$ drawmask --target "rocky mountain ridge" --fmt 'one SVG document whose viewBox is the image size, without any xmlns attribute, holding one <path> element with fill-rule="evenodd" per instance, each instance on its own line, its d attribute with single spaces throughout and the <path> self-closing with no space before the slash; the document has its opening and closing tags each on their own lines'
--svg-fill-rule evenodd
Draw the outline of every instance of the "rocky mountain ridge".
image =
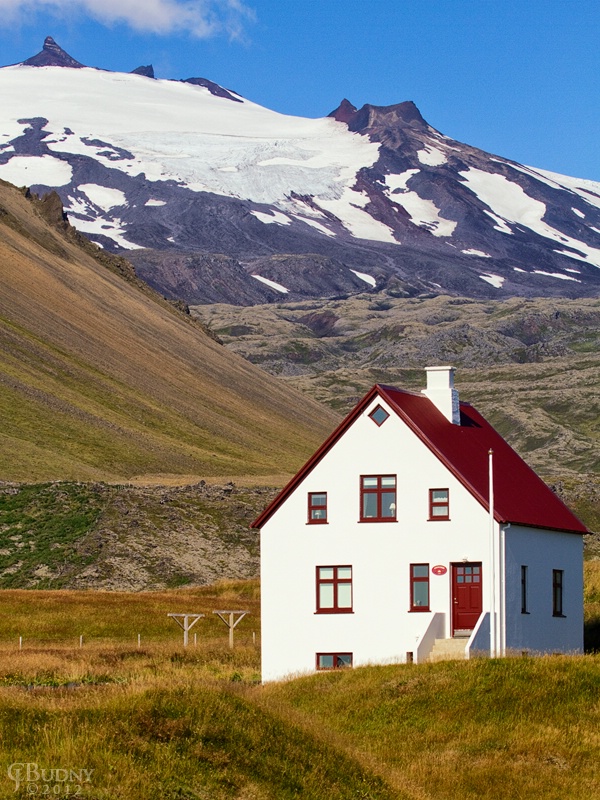
<svg viewBox="0 0 600 800">
<path fill-rule="evenodd" d="M 207 79 L 157 80 L 151 67 L 137 67 L 129 76 L 84 67 L 48 38 L 42 52 L 16 66 L 0 69 L 0 177 L 43 194 L 53 188 L 60 194 L 71 223 L 106 250 L 127 254 L 142 277 L 164 295 L 195 304 L 225 301 L 239 305 L 337 296 L 384 290 L 400 297 L 444 294 L 499 299 L 511 296 L 596 297 L 600 291 L 600 184 L 537 170 L 448 138 L 426 122 L 412 101 L 381 108 L 368 104 L 358 109 L 345 99 L 327 119 L 311 120 L 276 114 Z"/>
</svg>

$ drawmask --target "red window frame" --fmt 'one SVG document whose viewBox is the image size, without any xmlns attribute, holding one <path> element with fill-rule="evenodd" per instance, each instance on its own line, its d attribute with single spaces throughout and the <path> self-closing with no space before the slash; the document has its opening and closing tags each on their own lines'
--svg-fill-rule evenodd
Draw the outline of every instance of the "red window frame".
<svg viewBox="0 0 600 800">
<path fill-rule="evenodd" d="M 369 413 L 370 418 L 379 428 L 386 422 L 390 415 L 379 403 L 374 410 Z M 382 414 L 378 413 L 382 411 Z"/>
<path fill-rule="evenodd" d="M 316 613 L 320 614 L 343 613 L 353 613 L 352 568 L 350 565 L 316 566 Z M 340 605 L 340 587 L 349 587 L 350 589 L 350 605 Z M 332 605 L 322 605 L 325 594 L 325 586 L 331 586 L 331 595 Z M 349 570 L 349 576 L 342 576 L 341 570 Z M 325 574 L 331 570 L 331 575 Z"/>
<path fill-rule="evenodd" d="M 327 511 L 327 492 L 308 492 L 308 524 L 325 524 L 328 522 Z M 324 503 L 320 503 L 316 502 L 316 498 L 320 498 L 324 497 Z"/>
<path fill-rule="evenodd" d="M 449 488 L 436 488 L 434 489 L 429 489 L 429 521 L 446 521 L 450 519 L 449 510 Z M 445 492 L 446 496 L 445 500 L 436 499 L 434 495 L 437 492 Z M 435 513 L 435 510 L 441 510 L 443 509 L 447 510 L 445 514 Z"/>
<path fill-rule="evenodd" d="M 410 612 L 430 612 L 430 575 L 429 564 L 419 563 L 421 564 L 410 564 Z M 427 584 L 427 605 L 417 605 L 415 602 L 415 586 L 418 584 Z M 421 574 L 417 575 L 417 569 Z"/>
<path fill-rule="evenodd" d="M 317 671 L 325 671 L 351 668 L 353 664 L 353 653 L 349 652 L 336 652 L 334 653 L 329 652 L 325 653 L 316 653 L 316 667 Z M 320 659 L 324 657 L 331 657 L 332 661 L 332 666 L 324 666 L 320 663 Z M 341 663 L 337 663 L 343 659 L 346 660 Z"/>
<path fill-rule="evenodd" d="M 397 475 L 361 475 L 360 480 L 360 522 L 397 522 Z M 382 516 L 383 495 L 393 493 L 394 496 L 393 501 L 393 516 Z M 376 512 L 375 516 L 365 516 L 365 498 L 376 496 Z M 383 485 L 383 481 L 388 481 L 393 479 L 394 483 L 393 487 Z M 372 486 L 366 486 L 365 481 L 376 481 L 376 484 Z"/>
</svg>

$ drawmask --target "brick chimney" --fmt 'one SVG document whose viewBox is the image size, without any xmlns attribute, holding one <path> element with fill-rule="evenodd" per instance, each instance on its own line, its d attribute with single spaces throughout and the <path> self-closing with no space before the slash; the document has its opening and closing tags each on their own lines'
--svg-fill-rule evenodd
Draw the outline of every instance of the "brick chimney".
<svg viewBox="0 0 600 800">
<path fill-rule="evenodd" d="M 421 390 L 451 423 L 459 425 L 460 421 L 459 400 L 458 392 L 454 387 L 454 367 L 448 366 L 435 366 L 425 368 L 427 376 L 427 389 Z"/>
</svg>

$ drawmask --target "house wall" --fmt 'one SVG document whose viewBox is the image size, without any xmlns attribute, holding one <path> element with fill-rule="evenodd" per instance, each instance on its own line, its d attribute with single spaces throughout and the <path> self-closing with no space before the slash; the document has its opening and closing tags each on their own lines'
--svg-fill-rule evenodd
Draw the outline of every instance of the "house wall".
<svg viewBox="0 0 600 800">
<path fill-rule="evenodd" d="M 489 518 L 487 512 L 391 409 L 389 419 L 379 428 L 368 416 L 378 403 L 387 406 L 377 398 L 354 423 L 271 517 L 261 530 L 262 666 L 265 681 L 314 670 L 317 652 L 352 652 L 354 665 L 405 661 L 407 652 L 413 652 L 435 613 L 445 614 L 446 636 L 450 636 L 451 562 L 479 561 L 483 564 L 483 604 L 486 609 L 489 550 Z M 333 565 L 353 567 L 353 614 L 316 614 L 316 567 Z M 360 475 L 397 474 L 397 522 L 359 522 L 360 502 Z M 409 564 L 445 565 L 449 570 L 443 576 L 430 575 L 430 612 L 409 612 Z M 429 488 L 448 488 L 450 493 L 450 521 L 429 521 Z M 307 525 L 307 498 L 309 492 L 328 492 L 328 524 Z M 487 472 L 487 458 L 480 468 Z"/>
<path fill-rule="evenodd" d="M 531 653 L 579 653 L 583 651 L 583 535 L 542 530 L 510 525 L 505 531 L 506 562 L 506 646 L 508 651 L 513 650 L 519 652 L 525 650 Z M 552 574 L 554 569 L 564 570 L 563 617 L 553 617 Z M 521 613 L 521 564 L 528 567 L 527 613 Z"/>
</svg>

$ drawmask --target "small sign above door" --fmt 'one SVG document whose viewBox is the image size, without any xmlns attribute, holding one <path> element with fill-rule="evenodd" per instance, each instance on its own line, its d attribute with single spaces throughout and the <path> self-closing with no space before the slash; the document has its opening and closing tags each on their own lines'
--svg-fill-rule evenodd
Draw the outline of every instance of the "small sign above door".
<svg viewBox="0 0 600 800">
<path fill-rule="evenodd" d="M 433 574 L 438 576 L 445 575 L 447 572 L 447 567 L 443 565 L 435 565 L 437 566 L 433 566 L 431 570 Z"/>
</svg>

